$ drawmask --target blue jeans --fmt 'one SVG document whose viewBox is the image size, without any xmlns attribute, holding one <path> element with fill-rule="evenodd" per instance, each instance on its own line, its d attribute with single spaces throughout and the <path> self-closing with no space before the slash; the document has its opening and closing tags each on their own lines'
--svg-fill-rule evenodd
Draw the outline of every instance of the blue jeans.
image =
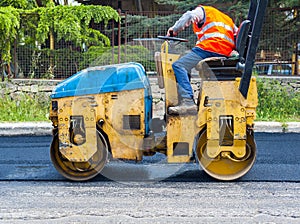
<svg viewBox="0 0 300 224">
<path fill-rule="evenodd" d="M 201 49 L 197 47 L 194 47 L 191 52 L 188 53 L 180 58 L 172 64 L 172 65 L 175 75 L 178 88 L 178 93 L 179 97 L 184 98 L 193 98 L 193 92 L 192 87 L 190 83 L 190 75 L 192 68 L 193 68 L 202 60 L 209 57 L 219 57 L 224 56 L 216 53 L 206 51 Z"/>
</svg>

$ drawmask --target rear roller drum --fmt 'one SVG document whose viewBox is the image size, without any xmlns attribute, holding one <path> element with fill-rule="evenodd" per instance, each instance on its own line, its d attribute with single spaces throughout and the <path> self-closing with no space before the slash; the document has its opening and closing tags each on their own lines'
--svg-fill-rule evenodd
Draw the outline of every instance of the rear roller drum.
<svg viewBox="0 0 300 224">
<path fill-rule="evenodd" d="M 241 177 L 247 173 L 251 168 L 255 162 L 256 154 L 256 146 L 253 135 L 250 134 L 250 132 L 247 132 L 246 148 L 246 155 L 242 158 L 236 158 L 232 153 L 228 152 L 221 152 L 219 156 L 215 158 L 210 158 L 207 154 L 207 134 L 206 129 L 201 135 L 199 139 L 197 147 L 197 151 L 196 151 L 199 163 L 202 168 L 207 174 L 216 179 L 221 180 L 233 180 Z"/>
<path fill-rule="evenodd" d="M 58 172 L 68 179 L 75 181 L 85 181 L 90 179 L 94 177 L 101 172 L 107 161 L 108 155 L 108 146 L 107 142 L 105 138 L 101 132 L 97 130 L 97 150 L 95 154 L 91 157 L 89 161 L 85 162 L 72 162 L 68 160 L 60 153 L 59 148 L 59 141 L 57 132 L 54 135 L 50 150 L 50 154 L 52 162 Z"/>
</svg>

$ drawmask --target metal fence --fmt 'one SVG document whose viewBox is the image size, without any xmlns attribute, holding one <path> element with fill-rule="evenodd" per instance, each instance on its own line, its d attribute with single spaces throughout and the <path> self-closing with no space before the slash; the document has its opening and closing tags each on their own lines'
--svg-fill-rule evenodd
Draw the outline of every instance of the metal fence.
<svg viewBox="0 0 300 224">
<path fill-rule="evenodd" d="M 20 44 L 20 40 L 14 47 L 12 53 L 11 72 L 15 78 L 53 78 L 64 79 L 89 66 L 102 65 L 134 61 L 142 63 L 149 74 L 155 74 L 154 53 L 160 50 L 161 41 L 156 38 L 159 35 L 165 35 L 167 30 L 181 15 L 168 12 L 127 12 L 121 14 L 121 24 L 111 22 L 106 26 L 101 24 L 94 27 L 98 29 L 110 38 L 112 47 L 106 48 L 93 47 L 84 51 L 80 48 L 76 47 L 73 43 L 63 41 L 55 42 L 55 50 L 50 50 L 46 46 Z M 295 17 L 296 11 L 300 11 L 300 7 L 295 9 L 268 9 L 267 13 L 265 18 L 256 60 L 256 64 L 285 64 L 289 74 L 300 74 L 298 65 L 295 61 L 299 61 L 299 50 L 296 46 L 300 44 L 299 16 Z M 177 46 L 179 52 L 183 53 L 191 49 L 195 43 L 196 39 L 191 27 L 180 33 L 180 37 L 188 39 L 188 43 L 182 44 Z M 257 67 L 259 74 L 266 74 L 265 70 L 270 68 L 265 66 Z M 278 26 L 278 19 L 285 19 L 285 26 Z M 6 74 L 7 70 L 4 68 L 2 73 Z"/>
</svg>

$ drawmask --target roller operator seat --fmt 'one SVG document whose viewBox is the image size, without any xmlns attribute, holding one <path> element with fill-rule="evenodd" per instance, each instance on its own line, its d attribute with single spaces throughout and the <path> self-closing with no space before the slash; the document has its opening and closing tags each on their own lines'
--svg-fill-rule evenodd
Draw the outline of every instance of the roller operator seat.
<svg viewBox="0 0 300 224">
<path fill-rule="evenodd" d="M 235 40 L 235 48 L 236 54 L 229 57 L 213 57 L 207 58 L 199 62 L 196 68 L 199 72 L 200 77 L 206 80 L 231 80 L 237 77 L 241 77 L 244 67 L 246 59 L 248 42 L 250 37 L 250 33 L 251 21 L 249 20 L 245 20 L 240 24 Z"/>
</svg>

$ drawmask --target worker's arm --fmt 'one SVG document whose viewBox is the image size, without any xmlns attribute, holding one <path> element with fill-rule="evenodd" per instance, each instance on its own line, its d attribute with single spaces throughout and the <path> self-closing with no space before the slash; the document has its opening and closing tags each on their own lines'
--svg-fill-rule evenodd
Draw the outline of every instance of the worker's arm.
<svg viewBox="0 0 300 224">
<path fill-rule="evenodd" d="M 167 36 L 170 36 L 170 31 L 173 31 L 173 35 L 176 36 L 179 32 L 183 30 L 187 27 L 191 25 L 193 23 L 200 23 L 203 21 L 204 17 L 204 11 L 202 7 L 200 6 L 197 7 L 197 8 L 191 11 L 188 11 L 182 15 L 180 19 L 176 21 L 176 23 L 171 27 L 169 29 L 167 33 Z"/>
</svg>

